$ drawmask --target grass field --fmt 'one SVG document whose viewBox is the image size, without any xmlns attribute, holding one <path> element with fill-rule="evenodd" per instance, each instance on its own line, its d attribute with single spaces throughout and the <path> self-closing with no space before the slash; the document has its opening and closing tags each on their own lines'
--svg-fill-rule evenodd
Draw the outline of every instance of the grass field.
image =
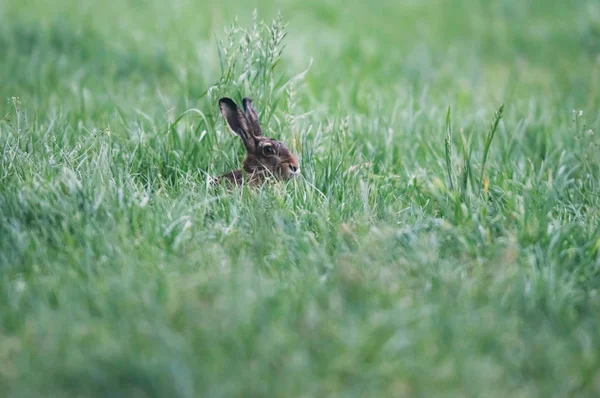
<svg viewBox="0 0 600 398">
<path fill-rule="evenodd" d="M 37 0 L 0 2 L 0 391 L 1 397 L 596 397 L 600 392 L 600 5 L 594 0 L 445 0 L 318 1 L 262 0 L 255 2 Z M 244 154 L 241 141 L 226 130 L 216 102 L 222 96 L 253 96 L 267 135 L 282 139 L 301 158 L 302 178 L 257 189 L 211 187 L 208 179 L 238 166 Z"/>
</svg>

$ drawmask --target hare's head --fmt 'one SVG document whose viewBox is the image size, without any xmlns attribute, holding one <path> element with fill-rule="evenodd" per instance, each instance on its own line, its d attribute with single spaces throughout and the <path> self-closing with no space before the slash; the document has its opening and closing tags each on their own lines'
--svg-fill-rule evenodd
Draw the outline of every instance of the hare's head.
<svg viewBox="0 0 600 398">
<path fill-rule="evenodd" d="M 271 176 L 279 180 L 291 179 L 301 174 L 298 160 L 282 142 L 263 136 L 257 114 L 252 105 L 252 99 L 244 98 L 242 102 L 243 110 L 238 107 L 234 101 L 229 98 L 221 98 L 219 102 L 220 110 L 230 130 L 239 136 L 243 142 L 247 153 L 243 165 L 243 170 L 258 179 Z"/>
</svg>

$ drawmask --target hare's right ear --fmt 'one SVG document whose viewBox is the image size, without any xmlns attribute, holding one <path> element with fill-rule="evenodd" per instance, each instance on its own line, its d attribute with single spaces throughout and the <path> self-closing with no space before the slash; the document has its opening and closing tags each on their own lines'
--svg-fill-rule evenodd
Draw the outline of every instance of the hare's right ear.
<svg viewBox="0 0 600 398">
<path fill-rule="evenodd" d="M 255 143 L 250 124 L 243 112 L 232 99 L 224 97 L 219 100 L 219 105 L 221 113 L 226 121 L 227 124 L 231 131 L 238 135 L 242 140 L 249 151 L 255 147 Z"/>
<path fill-rule="evenodd" d="M 253 130 L 253 135 L 258 136 L 262 135 L 262 130 L 259 121 L 258 116 L 252 104 L 252 99 L 245 97 L 242 102 L 244 110 L 246 117 L 250 124 Z"/>
</svg>

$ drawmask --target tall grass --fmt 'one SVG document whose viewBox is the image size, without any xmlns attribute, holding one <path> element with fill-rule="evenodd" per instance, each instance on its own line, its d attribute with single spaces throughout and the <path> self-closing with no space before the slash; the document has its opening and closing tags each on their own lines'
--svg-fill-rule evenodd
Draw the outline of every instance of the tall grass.
<svg viewBox="0 0 600 398">
<path fill-rule="evenodd" d="M 272 2 L 217 4 L 177 0 L 170 2 L 10 2 L 0 5 L 0 93 L 9 99 L 0 105 L 0 395 L 9 397 L 50 396 L 178 396 L 476 396 L 499 397 L 596 396 L 599 391 L 600 179 L 598 96 L 593 81 L 598 73 L 593 33 L 599 9 L 595 2 L 505 1 L 500 4 L 479 1 L 367 2 Z M 221 96 L 253 97 L 266 134 L 286 142 L 301 159 L 302 177 L 291 182 L 230 190 L 210 186 L 210 177 L 239 166 L 244 154 L 240 140 L 226 130 L 215 101 Z"/>
</svg>

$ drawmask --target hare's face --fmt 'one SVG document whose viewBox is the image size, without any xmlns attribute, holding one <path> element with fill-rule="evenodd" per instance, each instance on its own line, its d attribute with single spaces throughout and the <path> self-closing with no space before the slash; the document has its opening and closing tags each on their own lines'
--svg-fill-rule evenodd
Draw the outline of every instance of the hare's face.
<svg viewBox="0 0 600 398">
<path fill-rule="evenodd" d="M 222 98 L 219 102 L 220 109 L 231 131 L 238 135 L 242 140 L 247 152 L 243 167 L 245 172 L 258 176 L 272 176 L 277 179 L 282 180 L 293 178 L 300 174 L 300 168 L 298 160 L 282 142 L 263 136 L 256 112 L 252 106 L 252 101 L 248 98 L 243 98 L 243 111 L 230 98 Z"/>
<path fill-rule="evenodd" d="M 247 156 L 244 162 L 244 170 L 250 173 L 261 174 L 270 174 L 277 179 L 284 180 L 294 178 L 300 174 L 300 169 L 298 160 L 283 143 L 276 140 L 264 137 L 256 138 L 253 152 L 248 152 Z"/>
</svg>

